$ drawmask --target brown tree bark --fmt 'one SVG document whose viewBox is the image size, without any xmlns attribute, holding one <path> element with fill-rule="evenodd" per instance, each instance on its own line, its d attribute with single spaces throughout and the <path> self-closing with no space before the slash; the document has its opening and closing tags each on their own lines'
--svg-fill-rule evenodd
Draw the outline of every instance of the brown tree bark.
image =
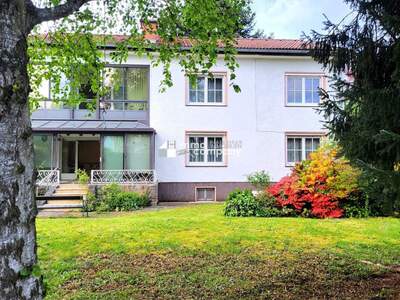
<svg viewBox="0 0 400 300">
<path fill-rule="evenodd" d="M 29 89 L 29 80 L 27 72 L 28 57 L 27 52 L 27 37 L 33 26 L 41 22 L 67 16 L 80 8 L 87 0 L 70 0 L 59 7 L 39 9 L 34 6 L 30 0 L 0 0 L 0 299 L 43 299 L 42 279 L 33 273 L 37 262 L 35 219 L 37 212 L 34 194 L 35 181 L 31 124 L 28 101 Z"/>
</svg>

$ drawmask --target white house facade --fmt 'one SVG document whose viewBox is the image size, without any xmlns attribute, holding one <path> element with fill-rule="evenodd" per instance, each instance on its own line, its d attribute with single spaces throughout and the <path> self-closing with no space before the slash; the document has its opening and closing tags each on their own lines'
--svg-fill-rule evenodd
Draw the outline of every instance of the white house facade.
<svg viewBox="0 0 400 300">
<path fill-rule="evenodd" d="M 240 66 L 236 71 L 236 82 L 242 91 L 237 94 L 230 85 L 228 69 L 224 66 L 222 58 L 210 71 L 214 76 L 198 75 L 195 85 L 188 79 L 176 61 L 171 66 L 173 85 L 161 94 L 159 85 L 163 78 L 161 67 L 151 67 L 149 59 L 131 54 L 124 65 L 115 65 L 109 60 L 110 66 L 120 76 L 123 88 L 113 92 L 109 99 L 99 102 L 96 112 L 89 117 L 84 106 L 74 108 L 56 107 L 51 104 L 51 99 L 42 103 L 41 108 L 32 113 L 32 121 L 36 142 L 37 164 L 45 165 L 43 169 L 58 169 L 62 180 L 73 180 L 76 169 L 83 169 L 95 175 L 105 170 L 151 170 L 158 185 L 158 201 L 205 201 L 224 200 L 227 194 L 236 187 L 248 187 L 247 175 L 258 170 L 266 170 L 274 182 L 288 174 L 294 163 L 303 159 L 318 147 L 321 139 L 326 133 L 323 127 L 323 117 L 316 111 L 320 104 L 319 87 L 327 87 L 327 78 L 322 69 L 301 46 L 301 42 L 288 40 L 243 40 L 238 43 L 237 61 Z"/>
</svg>

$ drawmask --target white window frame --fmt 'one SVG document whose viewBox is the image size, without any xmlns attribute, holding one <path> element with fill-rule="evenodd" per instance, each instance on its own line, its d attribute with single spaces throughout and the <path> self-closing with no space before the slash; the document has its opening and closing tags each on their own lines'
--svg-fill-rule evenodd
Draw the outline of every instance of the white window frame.
<svg viewBox="0 0 400 300">
<path fill-rule="evenodd" d="M 291 167 L 295 166 L 296 163 L 299 163 L 297 162 L 289 162 L 288 159 L 288 139 L 294 138 L 301 139 L 301 150 L 302 152 L 301 157 L 301 161 L 302 161 L 306 159 L 306 139 L 310 138 L 313 139 L 319 139 L 319 143 L 320 145 L 325 134 L 302 134 L 304 135 L 298 134 L 286 134 L 285 137 L 285 165 Z"/>
<path fill-rule="evenodd" d="M 222 167 L 227 166 L 227 156 L 226 145 L 227 137 L 226 132 L 207 132 L 203 133 L 197 132 L 192 132 L 188 131 L 190 132 L 186 132 L 186 167 L 197 167 L 195 166 L 203 167 L 201 166 L 208 167 Z M 204 151 L 204 161 L 198 162 L 190 162 L 190 137 L 204 137 L 204 148 L 201 150 Z M 207 161 L 208 159 L 208 138 L 222 138 L 222 162 L 211 162 Z"/>
<path fill-rule="evenodd" d="M 187 77 L 186 84 L 186 105 L 189 106 L 226 106 L 227 89 L 226 88 L 226 77 L 227 77 L 226 73 L 220 72 L 212 72 L 213 77 L 206 75 L 200 74 L 196 74 L 196 78 L 202 77 L 205 79 L 204 86 L 204 102 L 191 102 L 190 99 L 190 81 L 189 77 Z M 212 79 L 210 78 L 218 78 L 222 79 L 222 102 L 209 102 L 208 95 L 208 79 Z"/>
<path fill-rule="evenodd" d="M 319 88 L 326 89 L 326 83 L 325 74 L 321 73 L 285 73 L 285 105 L 291 107 L 289 106 L 296 107 L 316 107 L 320 106 L 322 100 L 320 96 L 319 98 L 319 102 L 317 103 L 306 103 L 305 99 L 306 95 L 305 97 L 306 92 L 305 85 L 306 78 L 319 78 Z M 300 103 L 289 103 L 288 100 L 289 96 L 288 98 L 288 80 L 290 77 L 294 77 L 301 78 L 302 80 L 302 91 L 301 89 L 302 97 L 302 102 Z"/>
</svg>

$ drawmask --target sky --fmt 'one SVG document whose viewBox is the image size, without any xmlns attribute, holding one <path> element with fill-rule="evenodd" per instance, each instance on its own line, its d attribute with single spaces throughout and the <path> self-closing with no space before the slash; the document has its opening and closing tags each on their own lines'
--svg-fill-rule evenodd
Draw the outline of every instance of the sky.
<svg viewBox="0 0 400 300">
<path fill-rule="evenodd" d="M 334 23 L 339 21 L 350 12 L 348 7 L 343 0 L 253 0 L 253 9 L 256 13 L 256 28 L 263 29 L 267 35 L 272 32 L 274 33 L 274 38 L 291 39 L 296 39 L 301 37 L 302 32 L 309 33 L 312 29 L 321 32 L 323 28 L 324 14 Z"/>
</svg>

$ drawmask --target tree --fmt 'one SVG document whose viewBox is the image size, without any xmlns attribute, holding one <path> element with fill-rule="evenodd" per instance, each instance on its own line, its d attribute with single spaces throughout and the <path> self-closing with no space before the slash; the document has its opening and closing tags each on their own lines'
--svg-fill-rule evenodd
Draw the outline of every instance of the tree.
<svg viewBox="0 0 400 300">
<path fill-rule="evenodd" d="M 260 29 L 255 30 L 256 23 L 255 19 L 256 17 L 256 13 L 251 9 L 250 4 L 252 4 L 253 0 L 247 0 L 248 4 L 248 5 L 243 7 L 241 11 L 240 18 L 241 27 L 240 27 L 238 31 L 238 35 L 243 38 L 264 38 L 266 37 L 264 31 Z M 272 32 L 268 38 L 272 37 Z"/>
<path fill-rule="evenodd" d="M 37 264 L 35 218 L 37 212 L 34 195 L 35 175 L 33 160 L 32 131 L 30 121 L 30 106 L 35 107 L 37 99 L 36 89 L 42 80 L 52 78 L 52 92 L 58 95 L 58 100 L 73 103 L 81 101 L 75 89 L 90 78 L 91 89 L 99 94 L 103 93 L 99 80 L 105 57 L 97 45 L 112 42 L 118 47 L 110 56 L 119 63 L 127 59 L 129 49 L 140 55 L 148 55 L 155 65 L 162 65 L 165 77 L 163 87 L 172 85 L 169 69 L 172 60 L 177 59 L 183 70 L 189 74 L 206 71 L 215 63 L 222 44 L 225 63 L 231 71 L 232 85 L 236 66 L 234 40 L 239 24 L 239 13 L 247 4 L 245 0 L 167 0 L 120 0 L 0 0 L 0 170 L 0 299 L 42 299 L 43 289 Z M 143 38 L 144 34 L 139 25 L 140 21 L 160 37 L 155 44 Z M 95 36 L 94 32 L 112 31 L 129 34 L 125 39 L 114 40 L 110 35 Z M 59 84 L 63 74 L 70 79 L 70 89 L 65 89 Z M 190 49 L 181 50 L 180 41 L 185 38 L 192 42 Z M 44 34 L 39 24 L 51 21 L 49 31 Z M 158 28 L 152 28 L 150 22 L 153 18 L 158 20 Z M 190 35 L 185 36 L 190 27 Z"/>
<path fill-rule="evenodd" d="M 395 0 L 345 0 L 354 11 L 339 24 L 334 24 L 329 21 L 325 22 L 325 33 L 321 34 L 314 31 L 308 36 L 306 40 L 312 49 L 312 54 L 315 60 L 323 64 L 326 70 L 332 73 L 332 83 L 333 89 L 330 94 L 324 93 L 325 100 L 322 107 L 327 119 L 326 124 L 332 134 L 338 141 L 348 158 L 363 165 L 364 169 L 377 178 L 373 181 L 377 184 L 385 182 L 385 187 L 382 192 L 388 194 L 386 206 L 389 213 L 394 207 L 397 193 L 397 201 L 400 201 L 400 87 L 400 44 L 399 40 L 400 32 L 400 2 Z"/>
</svg>

